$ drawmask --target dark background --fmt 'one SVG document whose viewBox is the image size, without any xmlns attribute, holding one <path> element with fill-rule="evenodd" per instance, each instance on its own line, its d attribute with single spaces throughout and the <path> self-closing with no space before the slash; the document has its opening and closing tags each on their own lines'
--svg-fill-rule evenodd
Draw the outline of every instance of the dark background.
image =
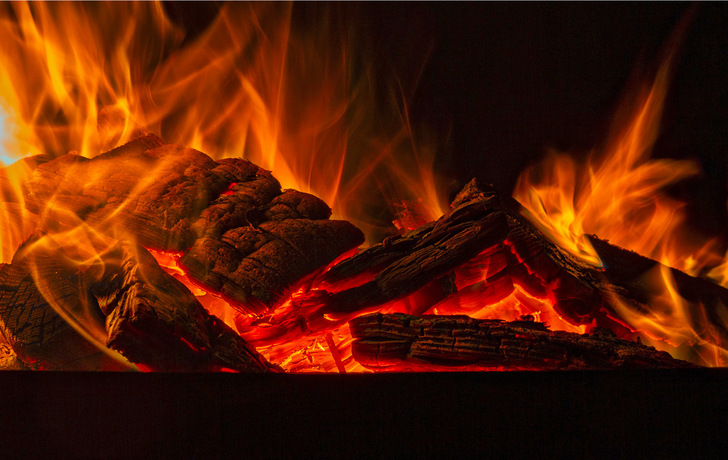
<svg viewBox="0 0 728 460">
<path fill-rule="evenodd" d="M 326 16 L 329 20 L 354 25 L 363 35 L 383 79 L 397 76 L 407 92 L 414 127 L 438 140 L 438 168 L 461 185 L 476 176 L 510 193 L 520 172 L 543 155 L 547 147 L 583 154 L 606 140 L 613 116 L 627 89 L 637 82 L 650 82 L 668 38 L 682 18 L 692 14 L 678 54 L 654 157 L 695 158 L 702 170 L 701 176 L 675 187 L 669 192 L 690 202 L 689 214 L 691 225 L 706 234 L 725 234 L 728 222 L 726 185 L 728 181 L 728 42 L 728 6 L 724 3 L 463 3 L 445 2 L 405 3 L 294 3 L 293 26 L 314 27 L 310 18 Z M 187 29 L 191 40 L 216 16 L 219 2 L 165 3 L 169 16 Z"/>
<path fill-rule="evenodd" d="M 0 449 L 3 459 L 277 459 L 491 459 L 693 459 L 724 458 L 728 443 L 725 435 L 727 370 L 723 369 L 668 370 L 390 374 L 364 375 L 297 375 L 34 372 L 5 372 L 0 375 Z"/>
</svg>

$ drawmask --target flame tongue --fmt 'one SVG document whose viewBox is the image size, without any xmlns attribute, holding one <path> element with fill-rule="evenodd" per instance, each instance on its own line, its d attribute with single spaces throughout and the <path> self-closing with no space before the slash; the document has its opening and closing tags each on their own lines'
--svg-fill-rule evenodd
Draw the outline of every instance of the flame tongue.
<svg viewBox="0 0 728 460">
<path fill-rule="evenodd" d="M 686 268 L 680 254 L 669 254 L 679 236 L 684 217 L 681 211 L 683 204 L 666 196 L 663 192 L 668 186 L 698 173 L 698 167 L 694 162 L 649 158 L 651 148 L 657 137 L 660 117 L 667 88 L 669 67 L 666 63 L 659 71 L 651 90 L 641 98 L 639 107 L 623 129 L 603 152 L 593 152 L 585 165 L 580 166 L 567 154 L 550 153 L 542 163 L 525 171 L 519 179 L 513 196 L 527 208 L 529 218 L 566 250 L 595 266 L 601 265 L 598 257 L 585 235 L 594 234 L 611 242 L 680 269 Z"/>
<path fill-rule="evenodd" d="M 641 272 L 637 275 L 646 292 L 652 292 L 652 310 L 645 312 L 631 304 L 613 299 L 613 306 L 631 330 L 643 332 L 647 340 L 660 347 L 665 347 L 665 342 L 677 346 L 690 343 L 689 349 L 697 344 L 707 345 L 698 361 L 715 365 L 724 365 L 728 357 L 726 340 L 712 330 L 711 322 L 725 326 L 726 322 L 681 297 L 668 267 L 676 268 L 692 276 L 707 271 L 706 264 L 724 260 L 721 254 L 710 253 L 716 247 L 712 242 L 696 244 L 684 224 L 684 204 L 668 196 L 665 191 L 670 185 L 697 174 L 700 170 L 695 162 L 682 160 L 650 159 L 651 149 L 658 135 L 658 129 L 669 79 L 670 59 L 658 71 L 651 89 L 637 98 L 636 108 L 604 150 L 592 152 L 585 164 L 581 165 L 568 155 L 552 152 L 539 164 L 526 170 L 519 179 L 513 196 L 526 207 L 524 214 L 561 247 L 592 266 L 602 267 L 603 261 L 587 236 L 591 234 L 660 262 L 664 269 L 655 275 Z M 716 266 L 710 273 L 720 279 L 722 269 Z"/>
</svg>

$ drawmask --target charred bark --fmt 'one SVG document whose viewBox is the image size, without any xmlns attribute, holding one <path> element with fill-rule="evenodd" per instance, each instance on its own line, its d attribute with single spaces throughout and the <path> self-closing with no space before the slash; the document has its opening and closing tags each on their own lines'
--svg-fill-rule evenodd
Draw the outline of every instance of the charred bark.
<svg viewBox="0 0 728 460">
<path fill-rule="evenodd" d="M 455 201 L 451 210 L 439 219 L 403 236 L 389 238 L 382 243 L 338 264 L 326 273 L 323 280 L 328 283 L 335 283 L 370 272 L 375 272 L 373 279 L 361 285 L 335 293 L 327 303 L 326 312 L 354 312 L 376 305 L 380 305 L 406 295 L 424 287 L 434 280 L 443 277 L 484 250 L 502 241 L 507 234 L 507 219 L 495 193 L 478 190 L 466 190 Z"/>
<path fill-rule="evenodd" d="M 658 294 L 645 279 L 657 270 L 668 270 L 674 278 L 676 290 L 685 300 L 686 315 L 696 333 L 728 340 L 728 331 L 720 315 L 728 300 L 728 290 L 703 279 L 694 277 L 591 236 L 592 243 L 603 262 L 603 267 L 593 266 L 569 254 L 547 238 L 523 216 L 521 205 L 511 198 L 499 195 L 489 187 L 472 180 L 456 198 L 451 206 L 452 210 L 440 219 L 403 236 L 391 238 L 336 265 L 322 277 L 332 293 L 325 302 L 324 312 L 354 314 L 373 306 L 412 296 L 427 289 L 441 293 L 417 310 L 420 314 L 449 296 L 468 296 L 484 306 L 498 301 L 513 292 L 515 285 L 524 286 L 532 296 L 551 299 L 555 310 L 572 324 L 602 327 L 614 330 L 622 337 L 633 337 L 615 305 L 645 314 L 658 311 L 664 306 L 654 304 Z M 470 281 L 457 280 L 465 272 L 474 271 Z M 359 280 L 358 285 L 351 286 L 353 280 Z"/>
<path fill-rule="evenodd" d="M 488 368 L 520 370 L 566 369 L 663 368 L 685 368 L 694 366 L 686 362 L 672 358 L 669 354 L 635 342 L 619 339 L 610 330 L 598 329 L 588 335 L 549 330 L 541 323 L 526 321 L 477 320 L 464 316 L 426 316 L 422 317 L 400 314 L 384 314 L 375 313 L 352 319 L 349 324 L 353 338 L 352 351 L 354 358 L 364 366 L 374 369 L 411 370 L 439 368 L 443 369 Z"/>
<path fill-rule="evenodd" d="M 26 366 L 33 369 L 62 370 L 78 370 L 101 369 L 116 370 L 122 368 L 87 340 L 53 309 L 39 291 L 27 265 L 21 261 L 0 265 L 0 331 L 20 361 Z M 69 277 L 57 277 L 51 282 L 59 288 L 55 294 L 58 299 L 66 300 L 80 306 L 80 294 L 72 283 L 77 280 L 71 272 Z"/>
<path fill-rule="evenodd" d="M 35 165 L 32 177 L 25 185 L 25 203 L 29 210 L 44 217 L 40 230 L 48 231 L 85 222 L 117 239 L 135 241 L 146 248 L 177 252 L 190 277 L 241 309 L 261 311 L 276 301 L 284 290 L 303 276 L 329 263 L 341 254 L 363 243 L 363 233 L 347 222 L 330 220 L 331 211 L 325 203 L 312 195 L 292 190 L 282 191 L 280 185 L 270 172 L 242 159 L 225 159 L 217 162 L 197 150 L 166 144 L 154 135 L 143 135 L 122 146 L 91 159 L 70 154 Z"/>
<path fill-rule="evenodd" d="M 82 269 L 64 261 L 70 260 L 66 251 L 45 241 L 41 244 L 20 252 L 14 263 L 0 266 L 0 327 L 9 344 L 24 364 L 35 369 L 91 370 L 116 370 L 125 367 L 102 350 L 104 346 L 119 352 L 130 361 L 145 369 L 169 371 L 202 371 L 225 370 L 252 372 L 275 370 L 236 333 L 218 319 L 208 314 L 186 287 L 162 270 L 151 255 L 143 248 L 127 243 L 122 243 L 105 252 L 99 264 Z M 94 329 L 95 324 L 104 334 L 100 339 Z M 94 347 L 94 336 L 102 342 Z M 85 328 L 86 336 L 79 332 L 78 327 Z"/>
</svg>

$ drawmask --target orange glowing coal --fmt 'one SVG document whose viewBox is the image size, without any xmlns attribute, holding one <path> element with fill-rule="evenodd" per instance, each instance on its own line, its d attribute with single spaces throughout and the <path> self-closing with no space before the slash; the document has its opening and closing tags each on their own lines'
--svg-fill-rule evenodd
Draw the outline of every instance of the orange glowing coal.
<svg viewBox="0 0 728 460">
<path fill-rule="evenodd" d="M 380 215 L 390 203 L 399 231 L 411 230 L 444 214 L 448 192 L 433 165 L 435 151 L 419 141 L 408 119 L 406 94 L 377 86 L 374 69 L 359 43 L 355 25 L 320 16 L 306 31 L 292 26 L 292 4 L 227 3 L 207 30 L 193 40 L 184 41 L 184 32 L 167 18 L 161 4 L 148 2 L 76 3 L 11 2 L 0 5 L 0 160 L 5 167 L 0 175 L 11 195 L 0 201 L 0 263 L 9 263 L 20 244 L 38 229 L 51 234 L 48 240 L 75 241 L 81 248 L 98 248 L 101 231 L 88 222 L 76 222 L 60 200 L 53 200 L 37 215 L 24 210 L 24 185 L 33 173 L 21 159 L 37 155 L 62 156 L 71 150 L 89 159 L 125 143 L 141 130 L 157 134 L 166 141 L 199 149 L 217 159 L 240 156 L 273 172 L 284 188 L 293 188 L 317 195 L 331 206 L 337 218 L 349 220 L 365 232 L 368 244 L 377 243 L 383 234 L 396 232 Z M 682 205 L 661 192 L 667 185 L 697 173 L 697 165 L 686 161 L 649 160 L 649 149 L 656 139 L 670 65 L 663 66 L 650 90 L 642 94 L 636 111 L 603 152 L 594 152 L 584 165 L 565 154 L 554 153 L 522 175 L 514 195 L 527 209 L 527 217 L 565 250 L 596 267 L 602 262 L 585 235 L 590 233 L 695 275 L 711 260 L 714 277 L 728 271 L 708 256 L 697 258 L 695 245 L 682 246 Z M 354 360 L 347 322 L 353 315 L 315 317 L 319 294 L 344 288 L 321 281 L 325 268 L 307 277 L 270 311 L 262 315 L 244 314 L 190 279 L 178 263 L 179 254 L 151 250 L 162 268 L 186 285 L 209 311 L 234 329 L 270 361 L 291 372 L 354 372 L 367 370 Z M 555 297 L 548 287 L 537 292 L 515 279 L 498 277 L 493 270 L 494 259 L 487 250 L 453 272 L 458 295 L 437 299 L 430 287 L 366 312 L 425 314 L 466 314 L 474 318 L 515 320 L 525 315 L 547 323 L 554 329 L 584 333 L 592 326 L 571 323 L 554 309 Z M 655 311 L 637 312 L 622 303 L 613 306 L 629 328 L 657 343 L 698 350 L 698 362 L 725 366 L 728 346 L 699 327 L 666 276 L 656 277 Z M 82 315 L 69 315 L 62 305 L 53 305 L 103 348 L 100 327 L 83 326 Z M 82 250 L 77 264 L 92 266 L 99 260 Z M 140 190 L 156 179 L 154 170 L 137 179 Z M 111 235 L 134 239 L 125 228 L 115 228 Z"/>
</svg>

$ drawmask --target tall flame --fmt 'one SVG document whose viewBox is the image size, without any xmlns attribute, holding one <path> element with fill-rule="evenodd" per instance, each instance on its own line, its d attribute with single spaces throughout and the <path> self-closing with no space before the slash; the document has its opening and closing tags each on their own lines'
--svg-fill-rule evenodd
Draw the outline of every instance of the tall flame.
<svg viewBox="0 0 728 460">
<path fill-rule="evenodd" d="M 190 40 L 167 16 L 160 2 L 59 3 L 51 2 L 13 2 L 0 5 L 0 156 L 0 190 L 0 263 L 10 262 L 21 244 L 39 229 L 51 233 L 26 248 L 31 252 L 61 243 L 86 249 L 73 262 L 82 270 L 104 270 L 93 251 L 103 251 L 103 235 L 93 225 L 81 221 L 59 200 L 52 199 L 38 215 L 26 211 L 24 185 L 32 176 L 33 156 L 57 157 L 70 152 L 90 158 L 127 142 L 142 130 L 153 132 L 168 142 L 202 150 L 214 158 L 242 157 L 273 171 L 283 187 L 314 193 L 332 206 L 335 217 L 349 220 L 366 232 L 369 241 L 380 241 L 383 235 L 396 232 L 391 223 L 402 203 L 416 203 L 419 220 L 431 221 L 443 214 L 446 202 L 433 167 L 434 151 L 417 141 L 406 109 L 408 94 L 396 81 L 385 87 L 377 86 L 383 69 L 374 67 L 375 58 L 360 38 L 367 36 L 356 21 L 349 21 L 333 7 L 307 9 L 303 19 L 292 3 L 227 3 L 204 31 Z M 82 310 L 56 301 L 50 289 L 43 292 L 50 305 L 88 340 L 103 349 L 103 327 Z M 232 308 L 217 297 L 188 284 L 206 306 L 234 327 Z M 342 340 L 335 330 L 312 342 L 326 349 L 329 357 Z M 139 173 L 138 191 L 155 180 L 156 171 L 134 170 L 129 174 Z M 134 239 L 127 230 L 103 221 L 104 233 Z M 174 255 L 155 254 L 169 272 L 174 273 Z M 39 270 L 31 270 L 39 287 L 45 286 Z M 353 369 L 350 353 L 346 365 Z M 123 357 L 113 356 L 127 366 Z"/>
<path fill-rule="evenodd" d="M 524 171 L 518 180 L 513 196 L 526 207 L 525 214 L 552 239 L 573 255 L 594 266 L 601 267 L 602 263 L 586 235 L 593 234 L 614 244 L 649 257 L 662 263 L 664 269 L 645 275 L 645 284 L 654 292 L 650 301 L 651 310 L 646 312 L 614 299 L 613 308 L 629 326 L 658 348 L 668 348 L 674 355 L 711 365 L 725 365 L 728 361 L 728 343 L 711 332 L 709 321 L 698 312 L 691 312 L 686 301 L 679 294 L 668 266 L 676 268 L 694 276 L 701 274 L 712 265 L 709 276 L 721 280 L 726 264 L 715 267 L 722 256 L 715 253 L 715 241 L 700 240 L 691 235 L 685 224 L 684 203 L 666 195 L 666 187 L 699 173 L 699 166 L 694 161 L 650 158 L 652 148 L 659 134 L 659 125 L 669 82 L 671 59 L 667 59 L 659 69 L 650 89 L 641 91 L 632 103 L 635 108 L 627 119 L 617 119 L 621 124 L 603 150 L 594 150 L 583 165 L 566 153 L 550 152 L 542 162 Z"/>
<path fill-rule="evenodd" d="M 602 264 L 585 235 L 591 233 L 618 245 L 663 262 L 676 268 L 686 269 L 686 260 L 673 252 L 684 220 L 683 204 L 663 193 L 668 186 L 698 173 L 698 166 L 690 160 L 650 159 L 651 149 L 659 133 L 659 124 L 668 85 L 669 63 L 660 68 L 651 89 L 639 96 L 636 110 L 623 128 L 607 145 L 603 151 L 593 151 L 586 164 L 580 165 L 568 154 L 552 152 L 538 165 L 527 170 L 519 177 L 513 196 L 528 209 L 528 216 L 564 248 L 593 265 Z"/>
<path fill-rule="evenodd" d="M 3 163 L 35 154 L 61 155 L 73 150 L 89 158 L 126 142 L 140 126 L 159 135 L 168 142 L 188 146 L 206 152 L 214 158 L 243 157 L 273 172 L 284 187 L 314 193 L 333 207 L 335 217 L 348 219 L 364 230 L 370 241 L 379 241 L 395 210 L 375 209 L 388 200 L 420 201 L 420 210 L 428 220 L 442 215 L 446 196 L 440 192 L 432 163 L 435 152 L 416 142 L 406 109 L 407 92 L 375 86 L 373 59 L 354 39 L 362 36 L 355 21 L 348 22 L 332 8 L 312 9 L 314 18 L 296 19 L 293 4 L 225 3 L 216 19 L 196 39 L 185 42 L 184 31 L 169 20 L 161 3 L 134 2 L 86 3 L 5 3 L 0 10 L 0 111 L 6 113 Z"/>
</svg>

